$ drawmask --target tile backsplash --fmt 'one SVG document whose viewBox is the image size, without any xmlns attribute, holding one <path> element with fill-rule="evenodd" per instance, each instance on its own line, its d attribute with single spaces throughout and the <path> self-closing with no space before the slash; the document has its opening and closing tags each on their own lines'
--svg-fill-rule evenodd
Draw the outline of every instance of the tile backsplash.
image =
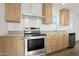
<svg viewBox="0 0 79 59">
<path fill-rule="evenodd" d="M 8 31 L 23 31 L 24 29 L 24 21 L 22 19 L 20 23 L 8 23 Z"/>
<path fill-rule="evenodd" d="M 20 31 L 24 30 L 25 27 L 39 27 L 40 29 L 45 31 L 46 29 L 46 31 L 49 30 L 54 30 L 61 29 L 59 30 L 63 29 L 67 29 L 69 27 L 65 26 L 67 27 L 58 27 L 57 25 L 57 28 L 53 28 L 54 25 L 52 24 L 46 25 L 48 24 L 42 24 L 42 19 L 32 18 L 31 19 L 27 18 L 25 19 L 21 19 L 21 22 L 19 23 L 8 23 L 8 30 L 11 31 Z"/>
<path fill-rule="evenodd" d="M 42 30 L 52 30 L 51 24 L 49 25 L 42 24 L 42 19 L 25 19 L 24 24 L 25 24 L 24 27 L 38 27 Z"/>
<path fill-rule="evenodd" d="M 8 23 L 8 31 L 20 31 L 24 30 L 25 26 L 26 28 L 29 27 L 38 27 L 42 30 L 52 30 L 52 26 L 51 28 L 52 25 L 51 24 L 49 25 L 42 24 L 42 19 L 31 19 L 25 18 L 27 19 L 22 19 L 20 23 Z"/>
</svg>

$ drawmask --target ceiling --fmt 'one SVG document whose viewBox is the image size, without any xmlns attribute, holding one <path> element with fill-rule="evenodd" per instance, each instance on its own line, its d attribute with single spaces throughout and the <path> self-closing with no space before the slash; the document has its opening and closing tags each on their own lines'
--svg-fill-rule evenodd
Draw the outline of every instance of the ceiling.
<svg viewBox="0 0 79 59">
<path fill-rule="evenodd" d="M 79 4 L 79 3 L 67 3 L 63 5 L 62 3 L 54 3 L 54 6 L 58 8 L 66 8 L 70 10 L 70 12 L 72 12 L 77 15 L 79 16 L 79 6 L 78 8 Z"/>
</svg>

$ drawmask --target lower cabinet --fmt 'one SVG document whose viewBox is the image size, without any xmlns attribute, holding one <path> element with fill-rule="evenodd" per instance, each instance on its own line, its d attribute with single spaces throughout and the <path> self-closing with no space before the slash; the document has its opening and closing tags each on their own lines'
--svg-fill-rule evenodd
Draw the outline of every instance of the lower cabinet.
<svg viewBox="0 0 79 59">
<path fill-rule="evenodd" d="M 58 33 L 58 50 L 60 50 L 64 48 L 63 45 L 64 43 L 63 42 L 64 40 L 63 33 Z"/>
<path fill-rule="evenodd" d="M 64 49 L 65 47 L 69 47 L 69 34 L 67 33 L 65 33 L 63 37 L 63 45 Z"/>
<path fill-rule="evenodd" d="M 12 37 L 3 37 L 5 38 L 0 38 L 0 55 L 3 56 L 23 56 L 24 54 L 24 42 L 23 37 L 14 37 L 16 38 Z"/>
<path fill-rule="evenodd" d="M 57 33 L 53 32 L 55 33 L 49 34 L 48 33 L 45 41 L 45 45 L 46 53 L 47 54 L 57 51 Z"/>
<path fill-rule="evenodd" d="M 46 54 L 49 54 L 54 52 L 68 47 L 69 45 L 69 36 L 67 32 L 56 32 L 53 34 L 47 34 L 46 41 L 45 39 L 45 44 Z"/>
<path fill-rule="evenodd" d="M 50 54 L 49 53 L 57 51 L 57 45 L 52 45 L 47 47 L 46 48 L 46 54 Z"/>
<path fill-rule="evenodd" d="M 58 35 L 58 48 L 59 50 L 65 48 L 69 46 L 69 34 L 66 32 L 59 32 Z"/>
<path fill-rule="evenodd" d="M 3 41 L 4 40 L 0 39 L 0 56 L 4 55 L 3 54 Z"/>
</svg>

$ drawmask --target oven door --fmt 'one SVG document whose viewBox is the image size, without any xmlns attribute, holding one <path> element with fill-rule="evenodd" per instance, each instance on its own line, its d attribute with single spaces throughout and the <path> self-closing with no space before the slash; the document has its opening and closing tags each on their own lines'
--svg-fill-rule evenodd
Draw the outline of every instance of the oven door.
<svg viewBox="0 0 79 59">
<path fill-rule="evenodd" d="M 35 55 L 39 54 L 44 53 L 44 38 L 46 37 L 39 37 L 35 38 L 37 37 L 33 38 L 35 37 L 31 38 L 33 37 L 27 39 L 27 51 L 28 53 L 26 54 L 31 55 Z"/>
<path fill-rule="evenodd" d="M 44 38 L 37 38 L 35 39 L 28 39 L 27 45 L 28 51 L 32 51 L 40 49 L 43 49 L 44 47 Z"/>
</svg>

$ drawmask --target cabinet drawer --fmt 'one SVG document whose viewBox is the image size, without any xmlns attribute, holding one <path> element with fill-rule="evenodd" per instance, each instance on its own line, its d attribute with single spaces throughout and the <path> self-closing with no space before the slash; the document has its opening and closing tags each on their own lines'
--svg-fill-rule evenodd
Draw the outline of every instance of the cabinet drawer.
<svg viewBox="0 0 79 59">
<path fill-rule="evenodd" d="M 57 35 L 49 35 L 51 36 L 47 36 L 46 39 L 48 40 L 53 39 L 57 39 Z"/>
<path fill-rule="evenodd" d="M 52 38 L 53 37 L 50 35 L 45 38 L 48 40 Z"/>
<path fill-rule="evenodd" d="M 55 45 L 51 46 L 48 46 L 46 49 L 46 54 L 48 54 L 56 51 L 57 50 L 57 46 Z"/>
<path fill-rule="evenodd" d="M 68 37 L 70 35 L 66 33 L 65 33 L 62 35 Z"/>
<path fill-rule="evenodd" d="M 50 39 L 52 40 L 47 40 L 46 45 L 47 46 L 53 45 L 57 44 L 57 39 Z"/>
</svg>

